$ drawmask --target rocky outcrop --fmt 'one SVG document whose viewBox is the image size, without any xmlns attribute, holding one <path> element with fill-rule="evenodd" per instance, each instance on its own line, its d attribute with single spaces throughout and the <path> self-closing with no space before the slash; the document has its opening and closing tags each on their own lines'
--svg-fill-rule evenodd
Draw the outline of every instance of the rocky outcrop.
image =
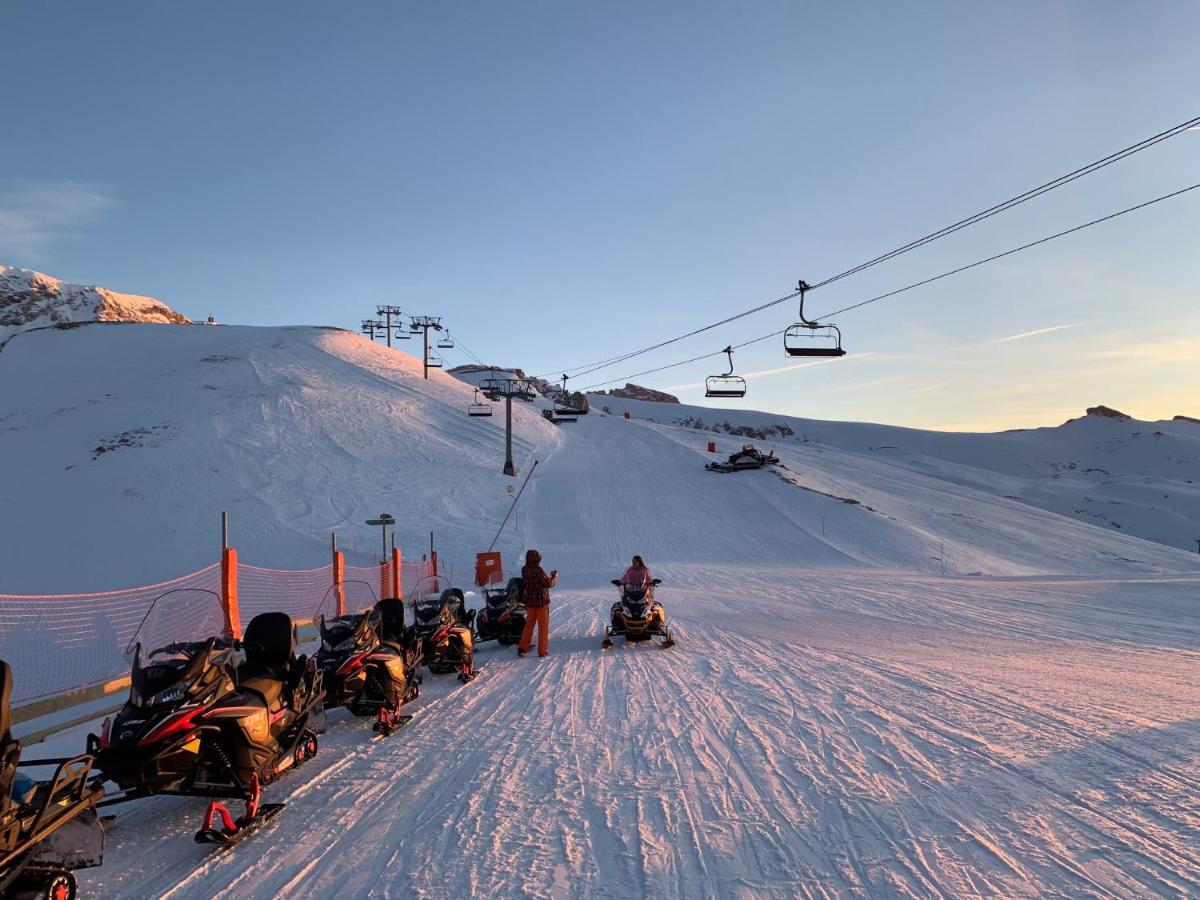
<svg viewBox="0 0 1200 900">
<path fill-rule="evenodd" d="M 1101 405 L 1086 409 L 1086 416 L 1101 417 L 1126 420 L 1130 420 L 1132 417 L 1114 409 Z"/>
<path fill-rule="evenodd" d="M 118 293 L 101 287 L 67 283 L 37 271 L 0 265 L 0 346 L 18 333 L 33 328 L 89 322 L 136 322 L 166 324 L 188 324 L 190 319 L 151 297 Z"/>
<path fill-rule="evenodd" d="M 601 395 L 610 396 L 617 399 L 639 400 L 653 402 L 679 404 L 680 400 L 671 394 L 637 385 L 628 382 L 624 388 L 617 388 L 607 392 L 603 391 L 595 392 Z"/>
</svg>

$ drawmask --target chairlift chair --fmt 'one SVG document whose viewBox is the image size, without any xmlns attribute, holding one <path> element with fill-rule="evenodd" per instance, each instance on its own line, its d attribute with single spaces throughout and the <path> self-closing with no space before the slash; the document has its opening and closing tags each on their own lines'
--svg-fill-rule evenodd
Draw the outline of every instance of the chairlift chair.
<svg viewBox="0 0 1200 900">
<path fill-rule="evenodd" d="M 841 346 L 841 331 L 835 324 L 824 324 L 806 319 L 804 312 L 804 301 L 805 295 L 810 286 L 801 280 L 798 286 L 800 297 L 799 322 L 788 327 L 784 333 L 784 352 L 790 357 L 841 357 L 847 353 Z"/>
<path fill-rule="evenodd" d="M 411 340 L 411 335 L 410 330 L 401 325 L 399 325 L 394 327 L 394 338 L 400 340 Z"/>
<path fill-rule="evenodd" d="M 440 349 L 451 349 L 455 347 L 454 341 L 453 340 L 448 333 L 437 341 L 436 346 Z"/>
<path fill-rule="evenodd" d="M 471 417 L 489 417 L 493 415 L 493 407 L 488 403 L 480 402 L 479 397 L 479 391 L 476 387 L 474 402 L 468 406 L 468 415 Z"/>
<path fill-rule="evenodd" d="M 746 384 L 743 378 L 733 374 L 732 352 L 732 346 L 727 346 L 722 352 L 726 354 L 729 360 L 729 372 L 722 375 L 712 375 L 706 378 L 706 398 L 740 398 L 746 396 Z"/>
<path fill-rule="evenodd" d="M 440 356 L 431 353 L 428 357 L 426 363 L 430 368 L 443 368 L 444 362 Z"/>
</svg>

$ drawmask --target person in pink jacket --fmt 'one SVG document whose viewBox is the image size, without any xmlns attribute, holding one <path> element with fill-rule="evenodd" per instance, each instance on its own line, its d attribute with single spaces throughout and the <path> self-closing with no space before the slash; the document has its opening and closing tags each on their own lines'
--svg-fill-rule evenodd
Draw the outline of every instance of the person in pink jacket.
<svg viewBox="0 0 1200 900">
<path fill-rule="evenodd" d="M 621 578 L 623 584 L 639 589 L 645 589 L 650 586 L 652 579 L 651 573 L 640 554 L 632 557 L 632 565 L 626 569 Z"/>
</svg>

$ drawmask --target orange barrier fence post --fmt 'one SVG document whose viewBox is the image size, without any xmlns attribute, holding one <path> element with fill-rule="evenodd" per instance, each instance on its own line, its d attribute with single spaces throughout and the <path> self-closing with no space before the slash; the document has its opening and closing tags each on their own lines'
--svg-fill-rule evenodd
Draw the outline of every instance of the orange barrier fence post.
<svg viewBox="0 0 1200 900">
<path fill-rule="evenodd" d="M 235 548 L 225 547 L 222 553 L 221 584 L 221 597 L 225 620 L 225 626 L 226 636 L 231 639 L 240 639 L 242 635 L 238 605 L 237 552 Z"/>
<path fill-rule="evenodd" d="M 335 589 L 337 609 L 337 616 L 345 616 L 345 590 L 344 586 L 345 566 L 344 552 L 334 550 L 332 564 L 332 578 Z"/>
<path fill-rule="evenodd" d="M 392 547 L 392 584 L 393 592 L 388 596 L 396 598 L 402 597 L 402 556 L 400 548 Z"/>
</svg>

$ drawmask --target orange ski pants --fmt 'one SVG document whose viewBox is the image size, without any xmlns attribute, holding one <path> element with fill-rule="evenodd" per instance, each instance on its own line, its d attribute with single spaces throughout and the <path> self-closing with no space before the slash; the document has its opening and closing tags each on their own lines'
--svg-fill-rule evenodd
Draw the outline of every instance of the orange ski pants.
<svg viewBox="0 0 1200 900">
<path fill-rule="evenodd" d="M 533 633 L 536 625 L 538 632 L 538 656 L 548 655 L 549 605 L 537 607 L 527 607 L 526 612 L 526 619 L 519 647 L 523 651 L 527 652 L 532 645 Z"/>
</svg>

